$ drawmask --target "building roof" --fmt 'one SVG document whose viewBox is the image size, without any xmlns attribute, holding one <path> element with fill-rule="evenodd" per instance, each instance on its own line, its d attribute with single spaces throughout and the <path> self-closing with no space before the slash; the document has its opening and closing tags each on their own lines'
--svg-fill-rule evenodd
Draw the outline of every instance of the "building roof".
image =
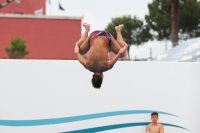
<svg viewBox="0 0 200 133">
<path fill-rule="evenodd" d="M 38 15 L 24 14 L 8 14 L 0 13 L 0 18 L 25 18 L 40 19 L 60 19 L 75 20 L 81 20 L 85 17 L 81 16 L 52 16 L 42 15 Z"/>
</svg>

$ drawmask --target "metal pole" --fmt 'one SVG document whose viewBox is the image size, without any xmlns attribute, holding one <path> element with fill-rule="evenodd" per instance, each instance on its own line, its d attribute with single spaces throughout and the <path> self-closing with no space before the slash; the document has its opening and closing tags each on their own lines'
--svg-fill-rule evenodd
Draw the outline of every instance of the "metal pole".
<svg viewBox="0 0 200 133">
<path fill-rule="evenodd" d="M 150 59 L 152 59 L 152 48 L 150 48 Z"/>
</svg>

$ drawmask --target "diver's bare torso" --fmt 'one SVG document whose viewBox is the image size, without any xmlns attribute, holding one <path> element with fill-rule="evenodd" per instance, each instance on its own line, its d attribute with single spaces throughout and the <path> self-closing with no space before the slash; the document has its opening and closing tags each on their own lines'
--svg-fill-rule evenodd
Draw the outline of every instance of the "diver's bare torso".
<svg viewBox="0 0 200 133">
<path fill-rule="evenodd" d="M 109 70 L 108 63 L 109 63 L 108 52 L 108 43 L 109 43 L 106 37 L 102 36 L 94 36 L 96 37 L 92 37 L 90 41 L 90 48 L 88 52 L 86 58 L 87 58 L 88 66 L 87 64 L 87 69 L 93 72 L 104 72 L 108 70 Z"/>
<path fill-rule="evenodd" d="M 158 123 L 157 124 L 157 125 L 150 124 L 146 127 L 149 129 L 150 133 L 162 133 L 160 131 L 162 127 L 162 125 Z"/>
</svg>

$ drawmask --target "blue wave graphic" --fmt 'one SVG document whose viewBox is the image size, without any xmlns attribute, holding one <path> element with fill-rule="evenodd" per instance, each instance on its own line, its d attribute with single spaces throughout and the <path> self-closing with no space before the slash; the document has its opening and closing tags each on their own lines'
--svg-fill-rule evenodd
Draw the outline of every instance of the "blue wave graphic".
<svg viewBox="0 0 200 133">
<path fill-rule="evenodd" d="M 145 126 L 149 124 L 149 122 L 142 122 L 138 123 L 130 123 L 120 124 L 105 126 L 91 128 L 78 130 L 73 131 L 61 132 L 64 133 L 94 133 L 104 131 L 116 129 L 130 127 Z M 162 123 L 164 126 L 169 126 L 179 128 L 186 130 L 188 130 L 188 129 L 175 125 L 172 124 Z"/>
<path fill-rule="evenodd" d="M 87 120 L 100 118 L 107 117 L 123 115 L 136 114 L 148 114 L 154 112 L 153 110 L 128 110 L 126 111 L 121 111 L 107 112 L 101 113 L 91 114 L 76 116 L 67 117 L 59 118 L 44 119 L 34 120 L 0 120 L 0 125 L 3 126 L 33 126 L 46 125 L 57 124 L 73 122 Z M 168 113 L 159 111 L 155 111 L 158 112 L 160 114 L 169 115 L 177 117 L 178 116 Z"/>
</svg>

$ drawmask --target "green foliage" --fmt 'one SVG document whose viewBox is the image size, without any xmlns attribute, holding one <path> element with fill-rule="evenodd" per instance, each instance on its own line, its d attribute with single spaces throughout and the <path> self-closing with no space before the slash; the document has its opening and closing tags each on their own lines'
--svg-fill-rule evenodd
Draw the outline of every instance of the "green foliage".
<svg viewBox="0 0 200 133">
<path fill-rule="evenodd" d="M 170 39 L 171 29 L 171 0 L 153 0 L 153 2 L 149 4 L 148 5 L 149 10 L 149 14 L 145 16 L 145 19 L 149 28 L 156 32 L 154 35 L 155 38 L 159 40 L 167 39 L 169 40 Z M 181 32 L 183 34 L 189 34 L 198 28 L 198 24 L 200 24 L 200 2 L 198 2 L 195 0 L 179 0 L 179 32 Z"/>
<path fill-rule="evenodd" d="M 152 36 L 149 32 L 149 28 L 145 27 L 142 20 L 139 20 L 135 15 L 134 17 L 128 16 L 123 16 L 121 17 L 112 18 L 112 22 L 108 24 L 108 25 L 105 30 L 112 34 L 115 39 L 116 39 L 116 35 L 115 26 L 118 26 L 120 24 L 124 24 L 124 27 L 122 31 L 123 38 L 126 43 L 130 45 L 138 45 L 142 43 L 147 41 L 152 38 Z"/>
<path fill-rule="evenodd" d="M 153 3 L 149 4 L 148 5 L 149 10 L 149 14 L 145 16 L 146 21 L 149 28 L 158 33 L 157 35 L 154 35 L 155 38 L 159 40 L 162 40 L 166 38 L 169 39 L 169 37 L 171 30 L 171 5 L 170 0 L 153 0 Z"/>
<path fill-rule="evenodd" d="M 25 55 L 26 55 L 30 52 L 26 51 L 26 45 L 25 41 L 18 37 L 19 38 L 15 38 L 11 40 L 11 44 L 10 47 L 6 47 L 5 49 L 9 57 L 9 58 L 14 59 L 23 59 Z"/>
<path fill-rule="evenodd" d="M 200 1 L 198 2 L 195 0 L 180 0 L 180 5 L 179 3 L 180 8 L 178 9 L 180 9 L 179 14 L 180 21 L 179 26 L 183 33 L 185 33 L 194 32 L 192 31 L 198 28 L 198 24 L 200 24 Z"/>
</svg>

